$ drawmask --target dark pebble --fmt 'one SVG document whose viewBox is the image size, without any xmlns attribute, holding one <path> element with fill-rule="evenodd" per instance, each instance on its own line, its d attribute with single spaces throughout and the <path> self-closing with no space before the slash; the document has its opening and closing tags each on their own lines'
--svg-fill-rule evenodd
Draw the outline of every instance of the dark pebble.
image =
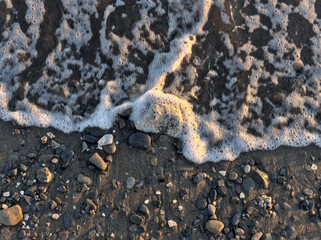
<svg viewBox="0 0 321 240">
<path fill-rule="evenodd" d="M 244 192 L 248 193 L 252 191 L 255 187 L 255 185 L 254 181 L 250 178 L 245 178 L 242 183 L 242 188 Z"/>
<path fill-rule="evenodd" d="M 143 218 L 140 216 L 136 214 L 130 216 L 130 221 L 133 223 L 138 225 L 142 223 L 143 222 Z"/>
<path fill-rule="evenodd" d="M 213 188 L 212 188 L 209 193 L 209 197 L 211 201 L 212 202 L 216 200 L 217 200 L 217 191 Z"/>
<path fill-rule="evenodd" d="M 61 158 L 64 163 L 66 163 L 70 161 L 73 157 L 74 156 L 74 152 L 71 150 L 67 150 L 69 151 L 66 151 L 61 154 Z"/>
<path fill-rule="evenodd" d="M 141 132 L 134 132 L 136 133 L 132 133 L 129 138 L 129 143 L 132 147 L 137 148 L 143 149 L 146 150 L 150 148 L 151 144 L 151 138 L 149 134 Z"/>
<path fill-rule="evenodd" d="M 21 239 L 25 237 L 27 235 L 25 230 L 20 230 L 18 233 L 18 238 Z"/>
<path fill-rule="evenodd" d="M 70 214 L 69 213 L 65 213 L 64 216 L 63 220 L 65 228 L 73 227 L 73 220 Z"/>
<path fill-rule="evenodd" d="M 149 215 L 149 210 L 147 206 L 143 204 L 142 206 L 141 204 L 139 211 L 146 215 Z"/>
<path fill-rule="evenodd" d="M 207 205 L 207 203 L 206 199 L 202 199 L 197 202 L 197 207 L 201 210 L 205 209 Z"/>
<path fill-rule="evenodd" d="M 241 213 L 238 213 L 234 215 L 232 219 L 232 225 L 237 226 L 239 223 L 241 219 Z"/>
<path fill-rule="evenodd" d="M 201 172 L 201 173 L 196 174 L 193 179 L 194 183 L 197 183 L 205 179 L 206 177 L 206 175 L 205 174 Z"/>
<path fill-rule="evenodd" d="M 94 144 L 95 143 L 98 141 L 98 138 L 94 136 L 90 135 L 83 135 L 82 140 L 86 142 Z"/>
<path fill-rule="evenodd" d="M 279 173 L 281 176 L 285 176 L 287 171 L 285 168 L 283 169 L 281 169 Z"/>
</svg>

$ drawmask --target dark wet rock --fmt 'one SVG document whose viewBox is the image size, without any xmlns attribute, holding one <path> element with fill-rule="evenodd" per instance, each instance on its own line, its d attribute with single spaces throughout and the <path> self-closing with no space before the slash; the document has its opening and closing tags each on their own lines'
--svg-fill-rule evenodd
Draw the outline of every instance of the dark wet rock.
<svg viewBox="0 0 321 240">
<path fill-rule="evenodd" d="M 146 215 L 149 215 L 149 211 L 148 207 L 144 204 L 142 204 L 139 209 L 140 212 Z"/>
<path fill-rule="evenodd" d="M 210 220 L 206 223 L 206 227 L 207 231 L 208 231 L 216 236 L 223 230 L 224 226 L 224 225 L 221 221 L 215 220 Z"/>
<path fill-rule="evenodd" d="M 205 209 L 207 205 L 207 203 L 206 199 L 202 199 L 197 202 L 197 207 L 201 210 Z"/>
<path fill-rule="evenodd" d="M 258 169 L 257 168 L 254 172 L 253 170 L 253 176 L 254 180 L 260 184 L 262 184 L 264 188 L 266 188 L 267 189 L 269 185 L 268 176 L 266 173 Z"/>
<path fill-rule="evenodd" d="M 8 208 L 0 211 L 0 223 L 6 226 L 14 226 L 18 223 L 23 219 L 23 214 L 20 205 L 16 205 L 12 207 L 10 207 Z"/>
<path fill-rule="evenodd" d="M 93 144 L 97 142 L 98 140 L 99 139 L 95 136 L 90 135 L 86 134 L 87 135 L 83 135 L 82 138 L 83 141 Z"/>
<path fill-rule="evenodd" d="M 197 183 L 205 179 L 206 178 L 206 174 L 201 172 L 201 173 L 196 174 L 193 179 L 194 183 Z"/>
<path fill-rule="evenodd" d="M 63 219 L 64 224 L 65 228 L 68 228 L 73 227 L 74 223 L 73 222 L 72 216 L 68 213 L 65 213 Z"/>
<path fill-rule="evenodd" d="M 232 225 L 237 226 L 239 223 L 241 219 L 242 214 L 241 213 L 237 213 L 233 216 L 232 221 Z"/>
<path fill-rule="evenodd" d="M 21 239 L 25 237 L 27 235 L 25 230 L 20 230 L 18 233 L 18 238 Z"/>
<path fill-rule="evenodd" d="M 140 224 L 143 222 L 143 218 L 140 216 L 136 214 L 134 214 L 130 216 L 130 221 L 135 224 L 139 225 Z"/>
<path fill-rule="evenodd" d="M 245 178 L 242 183 L 242 185 L 241 185 L 244 192 L 248 193 L 252 191 L 255 187 L 255 185 L 254 181 L 250 178 Z"/>
<path fill-rule="evenodd" d="M 146 150 L 150 148 L 151 144 L 151 138 L 149 134 L 141 132 L 134 132 L 136 133 L 132 133 L 129 138 L 129 143 L 132 147 L 137 148 L 143 149 Z"/>
<path fill-rule="evenodd" d="M 103 161 L 103 160 L 98 153 L 94 153 L 89 159 L 89 163 L 90 162 L 97 167 L 102 170 L 106 170 L 107 166 L 107 163 Z"/>
<path fill-rule="evenodd" d="M 37 172 L 37 178 L 39 181 L 44 183 L 48 183 L 52 180 L 53 176 L 53 175 L 47 167 L 42 167 L 44 168 L 40 168 Z"/>
<path fill-rule="evenodd" d="M 209 197 L 211 201 L 212 202 L 216 200 L 217 198 L 217 191 L 213 188 L 212 188 L 209 193 Z"/>
<path fill-rule="evenodd" d="M 71 150 L 67 150 L 69 151 L 64 151 L 61 155 L 62 162 L 66 165 L 68 165 L 72 159 L 74 155 L 74 152 Z"/>
</svg>

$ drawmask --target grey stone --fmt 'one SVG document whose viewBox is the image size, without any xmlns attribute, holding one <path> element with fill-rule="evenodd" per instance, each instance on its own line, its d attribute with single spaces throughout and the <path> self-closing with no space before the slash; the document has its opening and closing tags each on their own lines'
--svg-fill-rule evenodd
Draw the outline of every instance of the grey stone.
<svg viewBox="0 0 321 240">
<path fill-rule="evenodd" d="M 202 199 L 197 202 L 197 207 L 201 210 L 205 209 L 207 205 L 207 203 L 206 199 Z"/>
<path fill-rule="evenodd" d="M 134 215 L 131 215 L 130 220 L 131 222 L 138 225 L 142 223 L 143 222 L 143 218 L 140 216 L 136 214 L 132 214 Z"/>
<path fill-rule="evenodd" d="M 149 134 L 141 132 L 134 132 L 136 133 L 132 133 L 129 138 L 129 143 L 132 147 L 146 150 L 150 148 L 151 144 L 151 138 Z"/>
<path fill-rule="evenodd" d="M 250 178 L 245 178 L 242 183 L 242 185 L 241 185 L 244 192 L 248 193 L 252 191 L 255 187 L 255 185 L 254 181 Z"/>
</svg>

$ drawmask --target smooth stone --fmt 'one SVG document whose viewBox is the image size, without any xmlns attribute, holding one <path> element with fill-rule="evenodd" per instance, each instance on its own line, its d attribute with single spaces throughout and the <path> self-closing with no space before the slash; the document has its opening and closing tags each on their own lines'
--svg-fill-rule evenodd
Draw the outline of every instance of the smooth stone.
<svg viewBox="0 0 321 240">
<path fill-rule="evenodd" d="M 206 224 L 206 228 L 208 231 L 216 236 L 223 230 L 224 226 L 224 225 L 221 221 L 215 220 L 209 220 Z"/>
<path fill-rule="evenodd" d="M 98 138 L 97 137 L 92 135 L 87 134 L 82 136 L 82 140 L 88 142 L 88 143 L 92 143 L 93 144 L 97 142 Z"/>
<path fill-rule="evenodd" d="M 207 205 L 207 200 L 206 199 L 202 199 L 197 202 L 197 207 L 201 210 L 205 209 Z"/>
<path fill-rule="evenodd" d="M 297 60 L 295 61 L 294 61 L 292 66 L 295 71 L 298 72 L 302 70 L 304 66 L 302 61 L 301 60 Z"/>
<path fill-rule="evenodd" d="M 177 223 L 176 222 L 172 220 L 168 220 L 168 225 L 170 228 L 177 227 Z"/>
<path fill-rule="evenodd" d="M 69 213 L 65 213 L 64 216 L 63 220 L 65 228 L 73 227 L 74 223 L 73 225 L 73 220 L 70 214 Z"/>
<path fill-rule="evenodd" d="M 53 175 L 47 167 L 43 167 L 45 168 L 39 168 L 41 169 L 37 170 L 37 179 L 41 182 L 46 183 L 48 183 L 52 180 L 53 176 Z"/>
<path fill-rule="evenodd" d="M 8 208 L 0 211 L 0 223 L 6 226 L 14 226 L 18 223 L 23 219 L 23 214 L 20 205 L 16 205 L 12 207 L 10 207 Z"/>
<path fill-rule="evenodd" d="M 67 150 L 69 151 L 65 151 L 61 154 L 61 158 L 64 163 L 68 163 L 73 157 L 74 156 L 74 152 L 71 150 Z"/>
<path fill-rule="evenodd" d="M 206 174 L 201 172 L 201 173 L 196 174 L 193 179 L 194 183 L 197 183 L 205 179 L 206 178 Z"/>
<path fill-rule="evenodd" d="M 242 185 L 241 185 L 244 192 L 248 193 L 252 191 L 255 187 L 255 185 L 254 181 L 250 178 L 245 178 L 242 183 Z"/>
<path fill-rule="evenodd" d="M 239 223 L 241 219 L 242 214 L 241 213 L 237 213 L 233 216 L 232 221 L 232 225 L 237 226 Z"/>
<path fill-rule="evenodd" d="M 135 180 L 133 177 L 129 177 L 126 182 L 126 186 L 129 190 L 130 189 L 134 187 L 136 181 Z"/>
<path fill-rule="evenodd" d="M 245 174 L 248 174 L 251 170 L 251 166 L 250 165 L 246 165 L 244 168 L 244 170 L 243 170 Z"/>
<path fill-rule="evenodd" d="M 146 150 L 150 148 L 151 144 L 151 138 L 149 134 L 141 132 L 134 132 L 136 133 L 132 133 L 129 138 L 129 143 L 132 147 Z"/>
<path fill-rule="evenodd" d="M 258 183 L 263 185 L 265 189 L 267 189 L 269 184 L 268 177 L 268 175 L 264 172 L 258 169 L 257 168 L 254 172 L 253 170 L 253 176 L 254 180 L 258 182 Z"/>
<path fill-rule="evenodd" d="M 131 214 L 130 220 L 131 222 L 138 225 L 142 223 L 143 222 L 143 218 L 140 216 L 136 214 L 132 215 Z"/>
<path fill-rule="evenodd" d="M 261 239 L 261 238 L 263 235 L 263 233 L 261 232 L 257 233 L 256 232 L 253 236 L 252 234 L 251 240 L 257 240 Z"/>
<path fill-rule="evenodd" d="M 89 159 L 89 163 L 90 162 L 94 165 L 100 169 L 104 171 L 104 169 L 105 171 L 107 167 L 107 163 L 103 161 L 103 160 L 99 154 L 98 153 L 94 153 Z"/>
<path fill-rule="evenodd" d="M 114 138 L 112 134 L 107 134 L 105 135 L 101 138 L 98 140 L 98 145 L 101 146 L 110 145 L 114 142 L 113 141 Z"/>
<path fill-rule="evenodd" d="M 313 191 L 310 189 L 306 188 L 303 190 L 303 194 L 307 196 L 312 196 L 313 195 Z"/>
<path fill-rule="evenodd" d="M 27 235 L 25 230 L 20 230 L 18 233 L 18 238 L 21 239 L 25 237 Z"/>
<path fill-rule="evenodd" d="M 117 148 L 116 149 L 116 145 L 115 143 L 111 143 L 113 144 L 103 146 L 104 151 L 108 154 L 113 154 L 115 153 Z"/>
<path fill-rule="evenodd" d="M 244 231 L 242 228 L 236 228 L 235 231 L 235 235 L 239 236 L 243 236 L 245 232 Z"/>
<path fill-rule="evenodd" d="M 154 168 L 155 166 L 156 168 L 157 164 L 158 159 L 156 158 L 152 158 L 151 160 L 151 164 Z"/>
<path fill-rule="evenodd" d="M 216 211 L 216 207 L 212 204 L 208 204 L 208 207 L 207 205 L 209 213 L 213 216 L 214 214 L 215 216 Z"/>
<path fill-rule="evenodd" d="M 142 204 L 139 209 L 140 212 L 146 215 L 149 215 L 149 211 L 148 207 L 144 204 Z"/>
<path fill-rule="evenodd" d="M 77 178 L 77 180 L 81 183 L 85 184 L 89 186 L 92 184 L 92 180 L 88 177 L 82 174 L 79 174 Z"/>
<path fill-rule="evenodd" d="M 233 172 L 229 174 L 228 177 L 229 180 L 234 181 L 237 179 L 238 175 L 237 173 Z"/>
</svg>

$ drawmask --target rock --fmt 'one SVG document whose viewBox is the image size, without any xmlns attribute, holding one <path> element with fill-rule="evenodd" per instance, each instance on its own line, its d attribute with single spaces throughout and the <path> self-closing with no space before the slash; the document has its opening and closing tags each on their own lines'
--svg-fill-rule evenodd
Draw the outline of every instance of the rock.
<svg viewBox="0 0 321 240">
<path fill-rule="evenodd" d="M 206 224 L 206 229 L 211 233 L 215 235 L 213 236 L 217 236 L 223 229 L 224 227 L 224 225 L 221 221 L 215 220 L 209 220 Z"/>
<path fill-rule="evenodd" d="M 176 222 L 172 220 L 168 220 L 168 225 L 170 228 L 177 227 L 177 223 Z"/>
<path fill-rule="evenodd" d="M 253 177 L 256 182 L 258 182 L 258 183 L 263 185 L 265 189 L 267 189 L 269 184 L 268 177 L 268 175 L 264 172 L 263 172 L 258 169 L 256 169 L 253 173 Z"/>
<path fill-rule="evenodd" d="M 114 154 L 116 151 L 116 145 L 115 143 L 111 143 L 113 144 L 103 146 L 104 151 L 108 154 Z"/>
<path fill-rule="evenodd" d="M 18 223 L 23 219 L 23 214 L 20 205 L 16 205 L 12 207 L 10 207 L 8 208 L 0 211 L 0 223 L 6 226 L 14 226 Z"/>
<path fill-rule="evenodd" d="M 205 209 L 207 205 L 207 200 L 206 199 L 202 199 L 197 202 L 197 207 L 201 210 Z"/>
<path fill-rule="evenodd" d="M 143 222 L 143 218 L 140 216 L 136 214 L 132 214 L 134 215 L 131 215 L 130 220 L 131 222 L 138 225 L 142 223 Z"/>
<path fill-rule="evenodd" d="M 90 231 L 88 235 L 88 239 L 92 239 L 96 233 L 96 230 L 94 229 Z"/>
<path fill-rule="evenodd" d="M 126 182 L 126 186 L 129 190 L 130 189 L 134 187 L 136 181 L 135 180 L 133 177 L 129 177 Z"/>
<path fill-rule="evenodd" d="M 152 158 L 151 160 L 151 164 L 153 167 L 157 167 L 157 163 L 158 159 L 156 158 Z"/>
<path fill-rule="evenodd" d="M 251 170 L 251 166 L 250 165 L 246 165 L 244 168 L 244 170 L 243 170 L 245 174 L 248 174 Z"/>
<path fill-rule="evenodd" d="M 74 155 L 74 152 L 71 150 L 66 150 L 68 151 L 64 151 L 61 155 L 62 156 L 60 156 L 63 162 L 63 163 L 68 164 L 70 162 Z"/>
<path fill-rule="evenodd" d="M 196 174 L 193 179 L 194 183 L 197 183 L 205 179 L 206 178 L 206 174 L 201 172 L 201 173 Z"/>
<path fill-rule="evenodd" d="M 98 140 L 98 145 L 100 146 L 111 145 L 113 142 L 113 135 L 111 134 L 107 134 L 105 135 L 101 138 Z"/>
<path fill-rule="evenodd" d="M 82 174 L 79 174 L 77 178 L 77 180 L 81 183 L 85 184 L 89 186 L 92 184 L 92 180 L 88 177 Z"/>
<path fill-rule="evenodd" d="M 262 239 L 260 238 L 264 235 L 263 234 L 262 232 L 257 232 L 259 233 L 254 233 L 256 234 L 252 235 L 251 240 L 257 240 Z"/>
<path fill-rule="evenodd" d="M 254 181 L 250 178 L 245 178 L 242 183 L 242 185 L 241 185 L 244 192 L 248 193 L 252 191 L 255 187 L 255 185 Z"/>
<path fill-rule="evenodd" d="M 215 216 L 216 211 L 216 207 L 212 204 L 208 204 L 208 207 L 207 205 L 209 213 L 213 216 L 214 214 Z"/>
<path fill-rule="evenodd" d="M 65 213 L 64 216 L 63 220 L 65 228 L 68 228 L 73 227 L 74 223 L 73 225 L 73 220 L 70 214 L 69 213 Z"/>
<path fill-rule="evenodd" d="M 132 147 L 146 150 L 150 148 L 151 144 L 151 138 L 149 134 L 141 132 L 134 132 L 136 133 L 132 133 L 129 138 L 129 143 Z"/>
<path fill-rule="evenodd" d="M 295 62 L 294 60 L 292 67 L 293 65 L 293 69 L 297 72 L 298 72 L 302 71 L 304 66 L 302 61 L 300 60 L 296 60 Z"/>
<path fill-rule="evenodd" d="M 301 192 L 305 195 L 308 196 L 312 196 L 313 195 L 313 191 L 310 189 L 306 188 Z"/>
<path fill-rule="evenodd" d="M 233 226 L 237 226 L 239 223 L 241 219 L 242 214 L 241 213 L 237 213 L 233 216 L 232 220 L 232 224 Z"/>
<path fill-rule="evenodd" d="M 233 172 L 229 174 L 228 177 L 229 180 L 234 181 L 237 179 L 238 175 L 237 173 Z"/>
<path fill-rule="evenodd" d="M 97 137 L 92 135 L 86 134 L 87 135 L 83 135 L 82 138 L 83 141 L 93 144 L 97 142 L 98 138 Z"/>
<path fill-rule="evenodd" d="M 136 128 L 141 131 L 157 133 L 162 132 L 167 134 L 173 137 L 178 137 L 178 136 L 182 130 L 183 122 L 183 115 L 179 106 L 172 104 L 163 104 L 150 104 L 148 109 L 146 110 L 144 115 L 139 120 L 134 123 Z"/>
<path fill-rule="evenodd" d="M 103 160 L 98 153 L 94 153 L 89 159 L 89 163 L 90 162 L 94 165 L 100 169 L 104 171 L 104 169 L 105 171 L 107 167 L 107 163 L 103 161 Z"/>
<path fill-rule="evenodd" d="M 18 233 L 18 238 L 21 239 L 25 237 L 27 235 L 25 230 L 20 230 Z"/>
<path fill-rule="evenodd" d="M 139 209 L 140 212 L 148 216 L 149 215 L 149 211 L 148 207 L 144 204 L 142 204 Z"/>
<path fill-rule="evenodd" d="M 37 178 L 39 181 L 44 183 L 48 183 L 52 180 L 53 176 L 53 175 L 47 167 L 42 167 L 44 168 L 40 168 L 37 172 Z"/>
</svg>

